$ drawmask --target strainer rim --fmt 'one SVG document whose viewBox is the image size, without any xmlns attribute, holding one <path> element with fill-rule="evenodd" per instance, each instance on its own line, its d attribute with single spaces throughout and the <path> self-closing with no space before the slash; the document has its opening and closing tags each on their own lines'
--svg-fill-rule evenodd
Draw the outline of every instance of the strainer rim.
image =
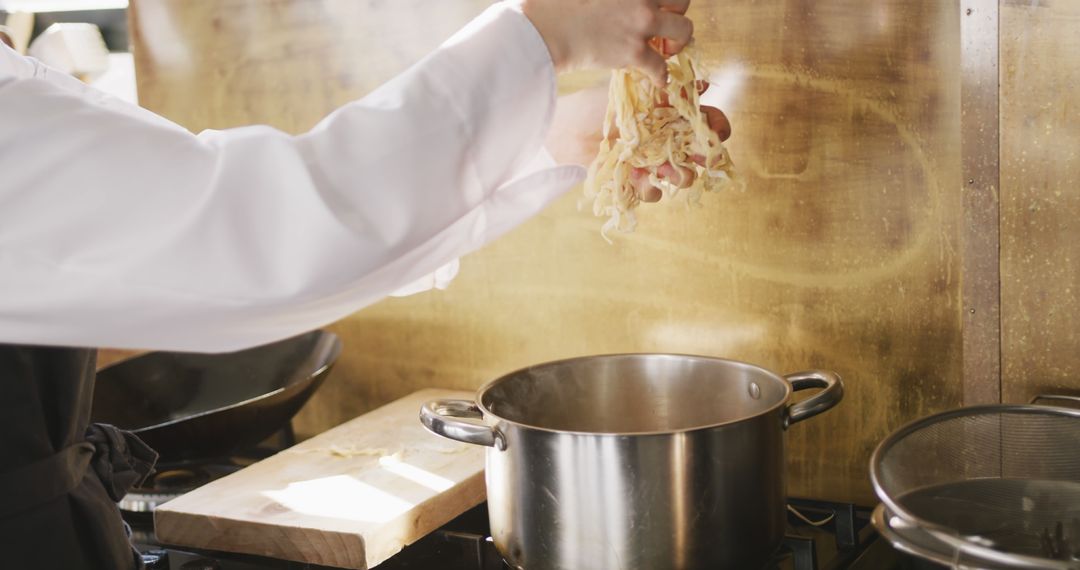
<svg viewBox="0 0 1080 570">
<path fill-rule="evenodd" d="M 875 448 L 870 460 L 870 478 L 875 493 L 890 512 L 915 524 L 939 539 L 968 554 L 1009 565 L 1024 566 L 1054 562 L 1044 558 L 1005 552 L 978 545 L 950 534 L 948 528 L 925 520 L 916 516 L 893 500 L 882 484 L 881 465 L 884 455 L 901 440 L 919 430 L 940 422 L 957 418 L 993 413 L 1016 413 L 1023 414 L 1065 416 L 1080 420 L 1080 409 L 1046 405 L 1024 404 L 983 404 L 952 409 L 916 419 L 905 424 L 891 433 Z M 1051 566 L 1051 568 L 1074 568 L 1064 564 Z"/>
</svg>

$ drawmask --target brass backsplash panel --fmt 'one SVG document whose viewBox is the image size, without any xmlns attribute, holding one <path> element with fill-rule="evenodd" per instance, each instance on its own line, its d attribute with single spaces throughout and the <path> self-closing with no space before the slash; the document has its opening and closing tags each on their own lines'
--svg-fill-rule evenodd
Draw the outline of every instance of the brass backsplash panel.
<svg viewBox="0 0 1080 570">
<path fill-rule="evenodd" d="M 1001 16 L 1001 195 L 1002 399 L 1006 402 L 1026 402 L 1036 394 L 1055 393 L 1080 394 L 1080 236 L 1080 36 L 1080 3 L 1066 1 L 1044 2 L 1003 2 Z"/>
<path fill-rule="evenodd" d="M 706 196 L 698 209 L 663 204 L 642 209 L 638 231 L 607 244 L 598 233 L 602 221 L 577 209 L 577 191 L 498 242 L 464 260 L 461 274 L 448 291 L 380 302 L 331 327 L 346 343 L 338 369 L 296 420 L 301 433 L 315 433 L 424 386 L 471 389 L 520 366 L 567 356 L 628 351 L 663 351 L 715 355 L 750 361 L 784 373 L 814 366 L 835 370 L 847 380 L 847 396 L 839 408 L 790 430 L 790 494 L 872 502 L 866 463 L 875 444 L 900 423 L 959 404 L 961 397 L 959 131 L 959 13 L 954 2 L 893 0 L 696 0 L 692 7 L 698 45 L 714 84 L 711 96 L 727 110 L 735 129 L 731 152 L 747 178 L 746 192 Z M 487 2 L 353 2 L 322 0 L 228 0 L 212 3 L 177 0 L 136 0 L 132 6 L 141 103 L 194 129 L 264 122 L 292 131 L 305 129 L 335 106 L 366 92 L 434 46 Z"/>
</svg>

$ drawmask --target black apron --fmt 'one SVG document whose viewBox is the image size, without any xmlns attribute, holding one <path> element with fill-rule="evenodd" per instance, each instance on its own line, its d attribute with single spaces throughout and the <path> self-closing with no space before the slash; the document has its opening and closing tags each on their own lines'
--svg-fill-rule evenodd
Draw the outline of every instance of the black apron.
<svg viewBox="0 0 1080 570">
<path fill-rule="evenodd" d="M 134 435 L 103 424 L 89 424 L 95 372 L 96 350 L 18 346 L 0 344 L 0 562 L 5 569 L 124 570 L 142 568 L 141 560 L 130 544 L 116 503 L 133 485 L 140 484 L 151 471 L 157 455 Z"/>
</svg>

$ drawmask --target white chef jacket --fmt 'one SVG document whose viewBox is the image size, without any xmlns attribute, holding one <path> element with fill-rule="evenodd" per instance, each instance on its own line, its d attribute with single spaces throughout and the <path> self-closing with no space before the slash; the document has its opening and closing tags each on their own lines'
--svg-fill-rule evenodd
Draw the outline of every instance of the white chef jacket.
<svg viewBox="0 0 1080 570">
<path fill-rule="evenodd" d="M 273 341 L 328 324 L 419 280 L 524 221 L 585 177 L 580 165 L 553 167 L 541 146 L 555 106 L 555 72 L 544 42 L 527 18 L 515 7 L 496 3 L 422 61 L 366 97 L 336 110 L 309 132 L 295 137 L 262 125 L 194 134 L 145 110 L 103 94 L 0 45 L 0 343 L 204 351 L 228 351 Z"/>
</svg>

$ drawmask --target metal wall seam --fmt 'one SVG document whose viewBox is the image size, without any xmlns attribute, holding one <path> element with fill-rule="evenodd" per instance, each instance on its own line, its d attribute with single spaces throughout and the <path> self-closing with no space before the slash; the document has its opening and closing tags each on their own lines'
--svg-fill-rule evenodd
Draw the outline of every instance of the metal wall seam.
<svg viewBox="0 0 1080 570">
<path fill-rule="evenodd" d="M 961 140 L 963 225 L 962 232 L 963 279 L 962 284 L 963 405 L 1001 402 L 1000 196 L 999 31 L 1000 7 L 997 0 L 961 0 Z"/>
</svg>

